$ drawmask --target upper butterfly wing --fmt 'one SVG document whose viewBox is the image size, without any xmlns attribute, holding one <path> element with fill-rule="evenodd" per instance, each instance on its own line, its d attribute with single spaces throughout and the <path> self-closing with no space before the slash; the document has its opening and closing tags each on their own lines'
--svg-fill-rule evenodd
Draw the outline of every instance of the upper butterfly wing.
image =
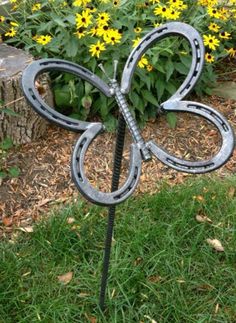
<svg viewBox="0 0 236 323">
<path fill-rule="evenodd" d="M 101 91 L 107 98 L 112 96 L 109 88 L 107 84 L 97 76 L 87 69 L 79 65 L 65 60 L 55 59 L 42 59 L 33 62 L 23 71 L 22 78 L 21 82 L 23 91 L 26 98 L 35 111 L 45 118 L 49 121 L 59 126 L 75 132 L 85 131 L 90 126 L 91 122 L 80 121 L 66 116 L 62 114 L 55 110 L 51 107 L 44 101 L 35 87 L 35 83 L 38 77 L 42 74 L 46 72 L 53 71 L 58 71 L 70 73 L 76 76 L 81 79 L 86 81 Z"/>
</svg>

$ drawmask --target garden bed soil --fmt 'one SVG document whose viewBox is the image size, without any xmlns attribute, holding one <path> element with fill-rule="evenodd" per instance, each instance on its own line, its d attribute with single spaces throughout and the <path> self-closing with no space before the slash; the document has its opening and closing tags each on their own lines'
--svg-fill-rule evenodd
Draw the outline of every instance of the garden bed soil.
<svg viewBox="0 0 236 323">
<path fill-rule="evenodd" d="M 0 212 L 1 216 L 0 235 L 11 233 L 13 228 L 28 227 L 35 221 L 46 215 L 48 211 L 57 205 L 68 202 L 82 199 L 71 179 L 70 162 L 73 146 L 79 135 L 58 128 L 54 126 L 50 126 L 45 136 L 37 141 L 17 147 L 7 156 L 6 166 L 17 165 L 21 171 L 19 178 L 5 179 L 0 184 Z M 187 113 L 178 113 L 177 128 L 171 129 L 168 125 L 165 116 L 161 116 L 147 124 L 142 132 L 145 139 L 152 139 L 170 152 L 191 160 L 195 159 L 199 160 L 210 157 L 217 151 L 220 144 L 220 137 L 214 127 L 203 119 Z M 159 191 L 164 182 L 173 185 L 181 183 L 187 178 L 197 176 L 213 176 L 216 172 L 220 177 L 236 172 L 236 151 L 230 161 L 223 167 L 215 172 L 205 175 L 192 175 L 178 172 L 164 165 L 154 158 L 149 163 L 143 163 L 141 179 L 134 195 L 147 193 L 153 194 Z M 86 171 L 91 182 L 104 191 L 109 191 L 112 172 L 112 160 L 114 148 L 115 134 L 105 133 L 97 137 L 86 155 Z M 236 101 L 228 100 L 213 96 L 204 99 L 202 102 L 218 109 L 229 121 L 236 131 Z M 125 146 L 123 168 L 121 178 L 121 182 L 125 180 L 129 163 L 129 151 L 131 139 L 127 133 Z"/>
</svg>

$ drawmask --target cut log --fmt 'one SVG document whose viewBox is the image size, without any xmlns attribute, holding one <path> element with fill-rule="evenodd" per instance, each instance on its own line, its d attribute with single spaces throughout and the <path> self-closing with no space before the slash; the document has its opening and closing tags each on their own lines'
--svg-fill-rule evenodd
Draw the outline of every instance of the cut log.
<svg viewBox="0 0 236 323">
<path fill-rule="evenodd" d="M 40 137 L 45 133 L 48 123 L 37 114 L 33 110 L 27 102 L 21 89 L 20 82 L 22 72 L 25 68 L 33 59 L 33 57 L 21 50 L 4 44 L 0 44 L 0 98 L 1 102 L 0 113 L 0 140 L 1 140 L 9 136 L 15 144 L 21 144 L 29 142 Z M 44 83 L 43 88 L 45 93 L 44 98 L 51 106 L 53 101 L 51 92 L 49 89 L 49 85 Z M 16 116 L 2 111 L 10 109 L 15 114 L 19 114 Z"/>
</svg>

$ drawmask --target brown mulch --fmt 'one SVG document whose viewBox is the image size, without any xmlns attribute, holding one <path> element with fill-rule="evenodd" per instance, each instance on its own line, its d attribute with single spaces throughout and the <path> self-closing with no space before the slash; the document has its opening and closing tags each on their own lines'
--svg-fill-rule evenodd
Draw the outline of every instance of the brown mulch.
<svg viewBox="0 0 236 323">
<path fill-rule="evenodd" d="M 0 236 L 12 231 L 12 227 L 25 227 L 40 218 L 53 206 L 77 199 L 82 199 L 71 180 L 70 167 L 70 160 L 73 147 L 78 135 L 50 125 L 45 136 L 37 141 L 17 147 L 8 157 L 7 165 L 18 165 L 22 173 L 18 178 L 3 180 L 0 186 Z M 186 159 L 195 159 L 199 160 L 209 158 L 217 151 L 220 144 L 220 138 L 215 128 L 203 119 L 187 113 L 179 113 L 177 126 L 174 130 L 169 127 L 164 116 L 158 117 L 154 122 L 149 122 L 143 131 L 143 135 L 146 140 L 152 139 L 170 152 Z M 90 148 L 86 157 L 86 171 L 91 182 L 104 191 L 109 191 L 112 172 L 112 159 L 114 148 L 115 135 L 110 133 L 104 133 L 97 138 Z M 167 182 L 171 185 L 182 183 L 185 179 L 195 175 L 181 173 L 167 167 L 153 158 L 151 162 L 143 163 L 143 170 L 139 184 L 135 194 L 141 194 L 145 192 L 152 193 L 158 192 L 163 182 Z M 236 129 L 236 101 L 227 100 L 214 96 L 203 100 L 203 102 L 217 109 L 229 120 L 234 129 Z M 230 161 L 216 173 L 222 176 L 236 172 L 236 151 Z M 127 133 L 124 155 L 124 163 L 121 179 L 125 180 L 129 164 L 129 150 L 131 139 Z"/>
</svg>

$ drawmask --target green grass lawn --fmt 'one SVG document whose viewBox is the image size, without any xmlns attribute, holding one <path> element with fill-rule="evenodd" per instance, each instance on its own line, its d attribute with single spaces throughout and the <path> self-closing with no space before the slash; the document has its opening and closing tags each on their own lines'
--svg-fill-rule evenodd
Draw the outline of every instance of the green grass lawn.
<svg viewBox="0 0 236 323">
<path fill-rule="evenodd" d="M 0 323 L 33 322 L 111 322 L 145 322 L 236 322 L 236 199 L 233 195 L 236 184 L 236 176 L 221 180 L 199 177 L 195 180 L 172 188 L 165 184 L 160 194 L 152 196 L 145 195 L 140 198 L 132 199 L 117 208 L 117 212 L 111 262 L 106 312 L 101 313 L 98 306 L 99 289 L 103 254 L 103 247 L 106 225 L 106 209 L 85 204 L 70 205 L 35 226 L 33 233 L 21 233 L 15 242 L 4 241 L 0 243 Z M 226 251 L 217 253 L 206 241 L 207 238 L 220 240 Z M 73 271 L 73 278 L 67 285 L 58 281 L 58 276 Z M 214 223 L 198 223 L 195 218 L 197 214 L 203 214 L 209 217 Z M 68 225 L 67 217 L 75 217 L 75 223 Z"/>
</svg>

